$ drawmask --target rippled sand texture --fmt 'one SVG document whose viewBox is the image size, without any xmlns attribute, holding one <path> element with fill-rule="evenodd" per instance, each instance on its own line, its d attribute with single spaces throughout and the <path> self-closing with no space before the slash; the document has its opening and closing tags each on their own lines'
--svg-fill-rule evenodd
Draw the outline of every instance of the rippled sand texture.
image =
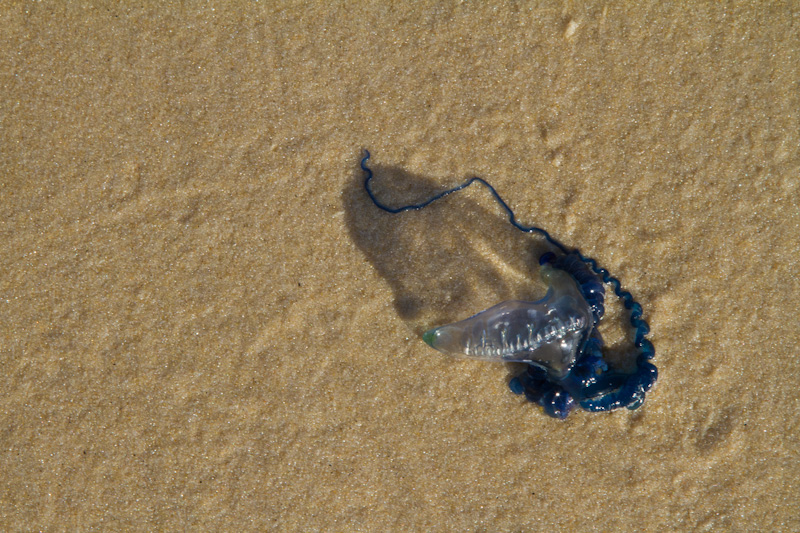
<svg viewBox="0 0 800 533">
<path fill-rule="evenodd" d="M 796 3 L 706 4 L 691 6 L 548 3 L 362 3 L 336 7 L 323 2 L 242 2 L 222 9 L 151 5 L 69 8 L 53 2 L 4 3 L 0 9 L 0 419 L 0 528 L 4 530 L 413 531 L 799 530 L 800 371 L 800 13 Z M 486 191 L 467 190 L 420 212 L 392 215 L 377 211 L 362 191 L 358 161 L 364 147 L 372 150 L 376 192 L 389 203 L 412 202 L 476 174 L 492 182 L 526 224 L 539 224 L 607 267 L 644 305 L 661 379 L 638 412 L 576 413 L 558 423 L 506 389 L 511 370 L 501 365 L 448 359 L 420 341 L 425 328 L 457 320 L 506 299 L 542 297 L 535 260 L 546 244 L 512 229 Z M 611 356 L 625 356 L 624 316 L 611 305 L 606 322 Z"/>
</svg>

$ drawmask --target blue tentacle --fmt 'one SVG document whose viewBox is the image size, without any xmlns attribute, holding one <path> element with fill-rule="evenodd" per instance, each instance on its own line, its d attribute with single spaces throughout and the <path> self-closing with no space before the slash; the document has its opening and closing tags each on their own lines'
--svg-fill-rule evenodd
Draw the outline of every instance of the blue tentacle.
<svg viewBox="0 0 800 533">
<path fill-rule="evenodd" d="M 480 183 L 488 189 L 498 203 L 507 213 L 511 224 L 518 229 L 527 233 L 537 233 L 543 236 L 547 241 L 565 254 L 570 252 L 564 245 L 554 238 L 545 229 L 535 226 L 526 227 L 520 224 L 516 219 L 514 212 L 502 198 L 492 185 L 478 177 L 473 177 L 458 186 L 448 189 L 437 194 L 421 203 L 408 205 L 397 208 L 392 208 L 379 201 L 372 191 L 371 184 L 373 177 L 373 172 L 367 165 L 370 155 L 369 151 L 365 149 L 365 154 L 360 164 L 366 174 L 364 186 L 370 198 L 376 206 L 385 211 L 394 214 L 412 210 L 419 210 L 453 193 L 469 187 L 473 183 Z"/>
</svg>

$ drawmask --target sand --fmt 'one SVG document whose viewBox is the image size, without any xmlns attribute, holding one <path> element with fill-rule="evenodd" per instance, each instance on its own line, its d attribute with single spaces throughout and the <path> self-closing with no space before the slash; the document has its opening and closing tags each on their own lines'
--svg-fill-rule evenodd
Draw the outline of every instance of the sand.
<svg viewBox="0 0 800 533">
<path fill-rule="evenodd" d="M 294 2 L 88 4 L 66 8 L 58 2 L 4 2 L 0 10 L 0 328 L 0 529 L 7 531 L 611 531 L 800 531 L 800 357 L 800 12 L 796 3 L 516 3 L 446 2 L 337 4 Z M 422 343 L 421 332 L 508 299 L 542 296 L 535 256 L 545 247 L 541 239 L 514 231 L 486 190 L 470 189 L 419 212 L 391 215 L 375 209 L 364 193 L 358 163 L 366 147 L 372 154 L 377 193 L 397 206 L 478 175 L 492 182 L 525 224 L 538 224 L 609 269 L 643 304 L 661 377 L 640 410 L 596 414 L 580 411 L 559 422 L 507 389 L 510 370 L 501 364 L 450 359 Z M 612 331 L 626 317 L 609 306 L 609 347 L 623 354 L 630 341 Z"/>
</svg>

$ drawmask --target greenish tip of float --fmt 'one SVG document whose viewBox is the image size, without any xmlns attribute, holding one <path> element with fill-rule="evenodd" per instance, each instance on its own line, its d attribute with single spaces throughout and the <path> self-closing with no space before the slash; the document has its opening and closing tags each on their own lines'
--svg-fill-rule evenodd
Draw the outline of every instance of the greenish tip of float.
<svg viewBox="0 0 800 533">
<path fill-rule="evenodd" d="M 425 332 L 422 337 L 423 341 L 429 345 L 429 346 L 434 347 L 434 343 L 436 336 L 436 328 L 435 328 Z"/>
</svg>

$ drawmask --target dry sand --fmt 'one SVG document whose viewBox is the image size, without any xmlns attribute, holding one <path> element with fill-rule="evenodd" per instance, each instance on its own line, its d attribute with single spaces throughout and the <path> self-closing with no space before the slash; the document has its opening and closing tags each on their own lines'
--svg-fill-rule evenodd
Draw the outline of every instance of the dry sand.
<svg viewBox="0 0 800 533">
<path fill-rule="evenodd" d="M 796 3 L 627 4 L 434 2 L 337 4 L 314 2 L 240 2 L 217 7 L 154 3 L 63 8 L 61 2 L 5 2 L 0 9 L 0 361 L 0 528 L 5 531 L 155 530 L 286 531 L 799 531 L 800 424 L 800 6 Z M 643 304 L 656 348 L 660 379 L 641 410 L 574 414 L 560 423 L 508 391 L 505 366 L 448 359 L 421 342 L 420 331 L 507 299 L 541 296 L 534 260 L 542 241 L 512 230 L 485 190 L 469 190 L 418 213 L 389 216 L 373 207 L 363 193 L 358 162 L 364 147 L 372 150 L 377 188 L 389 202 L 412 200 L 476 174 L 492 181 L 526 224 L 539 224 L 610 269 Z M 611 309 L 608 324 L 625 318 Z"/>
</svg>

